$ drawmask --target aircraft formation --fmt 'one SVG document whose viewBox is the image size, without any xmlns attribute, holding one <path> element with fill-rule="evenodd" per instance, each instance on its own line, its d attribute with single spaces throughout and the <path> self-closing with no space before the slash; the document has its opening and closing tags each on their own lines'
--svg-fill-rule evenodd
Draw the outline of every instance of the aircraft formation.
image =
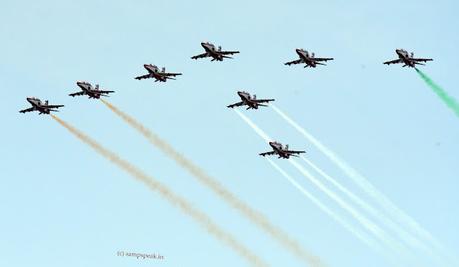
<svg viewBox="0 0 459 267">
<path fill-rule="evenodd" d="M 201 42 L 204 53 L 192 56 L 191 59 L 211 58 L 211 61 L 222 61 L 225 59 L 232 59 L 231 55 L 237 54 L 241 52 L 235 50 L 231 51 L 222 50 L 221 46 L 216 46 L 209 42 Z M 299 58 L 295 60 L 284 63 L 284 65 L 289 65 L 304 64 L 304 68 L 315 68 L 319 65 L 327 65 L 323 62 L 334 60 L 334 58 L 316 57 L 314 53 L 310 53 L 306 50 L 300 48 L 295 50 Z M 167 82 L 167 80 L 175 80 L 175 77 L 182 75 L 182 73 L 167 72 L 165 67 L 160 68 L 152 64 L 143 64 L 148 73 L 134 78 L 137 80 L 148 79 L 154 79 L 155 82 Z M 429 58 L 415 58 L 413 52 L 409 53 L 403 49 L 395 49 L 398 59 L 382 62 L 386 65 L 395 64 L 403 64 L 403 67 L 410 67 L 414 68 L 418 65 L 426 65 L 423 63 L 434 60 Z M 267 106 L 268 103 L 276 99 L 257 99 L 256 96 L 244 91 L 238 91 L 237 93 L 241 101 L 227 106 L 229 108 L 233 108 L 247 105 L 246 109 L 256 109 Z M 87 95 L 88 98 L 99 99 L 103 96 L 106 97 L 115 91 L 107 90 L 100 90 L 98 83 L 93 87 L 89 82 L 79 81 L 75 83 L 82 90 L 68 95 L 73 97 Z M 65 105 L 50 105 L 47 100 L 43 102 L 39 99 L 34 97 L 29 97 L 25 99 L 30 103 L 32 107 L 18 111 L 21 113 L 36 111 L 40 114 L 49 114 L 52 112 L 57 112 L 59 108 Z M 288 145 L 283 146 L 280 142 L 273 141 L 268 143 L 272 150 L 271 151 L 258 154 L 261 156 L 277 155 L 279 158 L 288 159 L 292 156 L 297 156 L 305 151 L 290 150 Z"/>
</svg>

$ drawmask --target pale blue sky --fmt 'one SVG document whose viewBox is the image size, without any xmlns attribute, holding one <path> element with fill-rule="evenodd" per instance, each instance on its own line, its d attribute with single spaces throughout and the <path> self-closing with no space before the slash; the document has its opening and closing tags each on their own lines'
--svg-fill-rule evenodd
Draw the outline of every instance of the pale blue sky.
<svg viewBox="0 0 459 267">
<path fill-rule="evenodd" d="M 151 174 L 194 203 L 273 266 L 303 266 L 297 259 L 205 188 L 116 117 L 100 103 L 84 98 L 71 98 L 66 95 L 77 90 L 76 80 L 86 80 L 116 91 L 109 100 L 144 123 L 201 166 L 242 199 L 261 212 L 331 266 L 388 266 L 382 257 L 372 251 L 306 199 L 280 176 L 258 153 L 270 149 L 227 105 L 238 100 L 236 90 L 243 89 L 262 97 L 276 98 L 276 104 L 368 178 L 371 182 L 457 254 L 459 250 L 459 193 L 459 120 L 426 86 L 413 70 L 381 64 L 386 60 L 395 59 L 395 48 L 404 48 L 435 60 L 421 69 L 458 99 L 458 85 L 459 7 L 458 1 L 249 1 L 168 1 L 2 1 L 0 12 L 0 75 L 3 127 L 1 132 L 0 243 L 0 266 L 247 266 L 245 261 L 207 233 L 195 222 L 82 144 L 48 117 L 16 112 L 28 105 L 24 98 L 34 96 L 65 106 L 58 115 Z M 308 150 L 307 157 L 355 192 L 360 193 L 338 169 L 269 108 L 256 111 L 243 111 L 271 136 L 295 148 Z M 189 57 L 202 52 L 199 42 L 207 40 L 242 53 L 225 62 L 193 61 Z M 303 48 L 336 60 L 315 69 L 304 69 L 299 66 L 283 66 L 284 62 L 296 59 L 294 48 Z M 143 63 L 153 63 L 184 74 L 175 81 L 160 84 L 149 80 L 136 81 L 133 77 L 144 74 Z M 286 171 L 337 212 L 350 218 L 287 163 L 276 160 Z M 164 254 L 166 261 L 139 260 L 116 257 L 117 250 Z"/>
</svg>

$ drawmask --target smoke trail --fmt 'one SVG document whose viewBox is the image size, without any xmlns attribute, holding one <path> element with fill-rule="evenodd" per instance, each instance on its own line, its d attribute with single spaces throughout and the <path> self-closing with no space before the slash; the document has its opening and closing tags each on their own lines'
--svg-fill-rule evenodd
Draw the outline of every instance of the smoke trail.
<svg viewBox="0 0 459 267">
<path fill-rule="evenodd" d="M 334 186 L 340 191 L 342 192 L 361 208 L 367 212 L 372 216 L 383 222 L 387 226 L 394 231 L 397 235 L 401 237 L 406 244 L 413 246 L 420 249 L 425 253 L 431 255 L 429 256 L 435 257 L 432 253 L 432 251 L 403 229 L 402 229 L 391 220 L 387 218 L 380 213 L 373 207 L 360 198 L 338 182 L 320 168 L 305 157 L 301 156 L 300 158 L 305 162 L 313 169 Z"/>
<path fill-rule="evenodd" d="M 429 78 L 426 74 L 419 70 L 419 69 L 415 68 L 416 71 L 419 75 L 441 100 L 459 117 L 459 103 L 443 89 L 438 85 L 433 82 L 431 78 Z"/>
<path fill-rule="evenodd" d="M 378 245 L 365 234 L 354 227 L 349 223 L 330 209 L 317 198 L 315 197 L 302 186 L 294 179 L 289 175 L 280 167 L 276 163 L 270 159 L 266 158 L 269 163 L 284 177 L 296 188 L 305 196 L 310 200 L 324 212 L 346 229 L 354 235 L 361 241 L 376 251 L 381 252 L 381 250 Z"/>
<path fill-rule="evenodd" d="M 392 238 L 389 237 L 384 230 L 383 230 L 377 225 L 368 219 L 346 202 L 340 197 L 321 183 L 321 182 L 294 160 L 290 158 L 289 162 L 302 174 L 307 178 L 317 187 L 333 200 L 342 208 L 352 215 L 360 224 L 375 236 L 383 243 L 388 246 L 391 250 L 397 254 L 408 256 L 409 255 L 405 253 L 406 249 L 402 246 Z M 406 260 L 415 260 L 412 258 L 407 256 Z"/>
<path fill-rule="evenodd" d="M 368 180 L 332 151 L 324 145 L 302 127 L 295 122 L 288 116 L 273 104 L 269 106 L 284 119 L 288 123 L 305 137 L 310 142 L 315 146 L 336 165 L 360 188 L 375 201 L 389 214 L 398 222 L 404 225 L 405 228 L 409 230 L 419 238 L 426 240 L 438 250 L 443 251 L 442 253 L 447 254 L 445 249 L 442 244 L 433 237 L 428 231 L 424 229 L 412 218 L 400 209 L 387 197 L 383 193 L 378 191 Z"/>
<path fill-rule="evenodd" d="M 380 254 L 393 266 L 401 266 L 396 259 L 384 252 L 382 248 L 368 236 L 363 232 L 359 230 L 351 224 L 330 209 L 317 198 L 315 197 L 309 192 L 272 160 L 268 158 L 266 158 L 271 165 L 284 177 L 295 187 L 304 195 L 315 204 L 324 212 L 337 222 L 343 227 L 350 232 L 355 236 L 362 242 L 367 245 L 376 252 Z"/>
<path fill-rule="evenodd" d="M 240 111 L 236 109 L 233 110 L 251 127 L 258 135 L 264 139 L 264 141 L 268 143 L 269 142 L 273 140 L 262 130 Z"/>
<path fill-rule="evenodd" d="M 364 227 L 370 232 L 377 237 L 390 248 L 395 252 L 399 253 L 402 248 L 400 245 L 386 235 L 386 234 L 382 229 L 362 215 L 356 210 L 348 204 L 340 197 L 332 191 L 330 190 L 295 161 L 290 159 L 289 162 L 296 168 L 317 187 L 336 202 L 340 207 L 344 209 L 348 212 Z M 271 138 L 261 129 L 248 118 L 238 110 L 234 111 L 261 137 L 266 141 L 271 140 Z"/>
<path fill-rule="evenodd" d="M 191 217 L 205 228 L 207 232 L 211 234 L 234 250 L 236 252 L 250 262 L 251 265 L 260 267 L 269 265 L 265 263 L 247 248 L 236 240 L 228 233 L 215 224 L 207 215 L 194 207 L 186 200 L 172 192 L 169 188 L 162 184 L 152 177 L 147 175 L 137 168 L 114 153 L 105 148 L 79 130 L 70 125 L 51 113 L 52 118 L 83 142 L 91 147 L 92 149 L 148 187 L 153 191 L 157 192 L 164 198 L 180 209 L 185 213 Z"/>
<path fill-rule="evenodd" d="M 272 224 L 266 217 L 246 204 L 229 191 L 214 178 L 209 175 L 190 160 L 186 158 L 165 141 L 144 126 L 139 122 L 105 100 L 101 100 L 107 107 L 120 117 L 127 123 L 142 134 L 149 142 L 160 149 L 164 153 L 171 158 L 178 164 L 192 174 L 200 182 L 208 187 L 224 200 L 245 216 L 256 225 L 268 233 L 274 239 L 303 261 L 312 266 L 324 266 L 319 258 L 304 250 L 298 242 L 290 237 L 280 229 Z"/>
</svg>

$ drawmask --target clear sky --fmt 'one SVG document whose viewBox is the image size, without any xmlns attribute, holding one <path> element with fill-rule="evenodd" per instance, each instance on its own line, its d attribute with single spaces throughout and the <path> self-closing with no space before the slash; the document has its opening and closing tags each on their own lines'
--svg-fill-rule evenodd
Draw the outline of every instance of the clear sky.
<svg viewBox="0 0 459 267">
<path fill-rule="evenodd" d="M 29 107 L 25 97 L 34 96 L 65 106 L 58 115 L 152 175 L 192 202 L 273 266 L 303 266 L 297 259 L 142 138 L 100 103 L 85 97 L 71 98 L 66 95 L 78 90 L 75 81 L 86 80 L 116 91 L 109 100 L 159 134 L 250 205 L 260 211 L 330 266 L 387 266 L 387 262 L 306 199 L 263 159 L 256 154 L 270 149 L 227 105 L 239 100 L 235 91 L 243 89 L 262 97 L 276 98 L 276 105 L 367 177 L 374 185 L 455 253 L 459 254 L 459 193 L 459 118 L 441 102 L 412 69 L 382 65 L 383 61 L 395 59 L 395 48 L 405 48 L 417 56 L 435 58 L 421 69 L 458 100 L 459 66 L 458 2 L 450 0 L 430 1 L 229 1 L 20 1 L 2 1 L 0 12 L 0 96 L 2 103 L 0 212 L 0 266 L 246 266 L 247 262 L 203 230 L 198 224 L 77 140 L 50 118 L 32 113 L 20 114 L 18 110 Z M 295 148 L 308 150 L 307 157 L 353 191 L 364 196 L 331 162 L 269 108 L 256 111 L 241 110 L 274 138 Z M 190 60 L 191 56 L 202 53 L 201 41 L 209 41 L 228 49 L 241 51 L 234 59 L 217 62 Z M 283 66 L 284 62 L 296 59 L 295 48 L 304 48 L 320 56 L 336 58 L 327 65 L 310 70 L 298 66 Z M 144 63 L 152 63 L 183 74 L 175 81 L 155 83 L 151 80 L 136 81 L 133 77 L 145 74 Z M 284 161 L 275 159 L 278 164 L 321 200 L 356 226 L 361 226 Z M 116 251 L 162 254 L 164 261 L 116 257 Z"/>
</svg>

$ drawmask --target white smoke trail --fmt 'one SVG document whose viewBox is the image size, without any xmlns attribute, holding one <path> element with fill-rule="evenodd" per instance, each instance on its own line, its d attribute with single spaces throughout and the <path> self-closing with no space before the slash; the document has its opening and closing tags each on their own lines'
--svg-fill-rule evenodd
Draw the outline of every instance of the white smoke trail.
<svg viewBox="0 0 459 267">
<path fill-rule="evenodd" d="M 360 240 L 362 242 L 367 245 L 376 252 L 382 255 L 393 265 L 399 266 L 391 256 L 387 255 L 379 245 L 375 242 L 366 234 L 355 227 L 343 218 L 334 212 L 330 209 L 317 198 L 309 192 L 272 160 L 268 158 L 266 158 L 269 163 L 285 178 L 296 188 L 305 196 L 317 206 L 325 213 Z"/>
<path fill-rule="evenodd" d="M 340 191 L 342 192 L 361 208 L 367 212 L 372 216 L 382 222 L 402 238 L 405 243 L 414 247 L 421 249 L 425 253 L 429 254 L 430 256 L 435 257 L 432 253 L 426 246 L 397 225 L 391 220 L 379 212 L 372 206 L 367 203 L 338 182 L 319 167 L 303 156 L 299 157 L 305 162 L 313 169 L 334 186 Z"/>
<path fill-rule="evenodd" d="M 275 112 L 279 114 L 283 119 L 299 132 L 310 142 L 315 146 L 336 165 L 359 187 L 374 200 L 391 216 L 399 223 L 404 224 L 405 229 L 410 231 L 418 237 L 418 239 L 423 239 L 443 254 L 448 256 L 447 250 L 433 235 L 426 230 L 416 221 L 399 208 L 381 192 L 376 189 L 366 178 L 350 166 L 343 160 L 304 129 L 278 108 L 274 105 L 270 104 Z"/>
<path fill-rule="evenodd" d="M 262 137 L 267 143 L 271 141 L 273 140 L 267 135 L 267 134 L 251 121 L 251 120 L 238 110 L 236 109 L 233 110 L 250 126 L 260 137 Z"/>
<path fill-rule="evenodd" d="M 344 209 L 348 212 L 365 228 L 374 235 L 382 242 L 390 248 L 393 252 L 398 253 L 402 251 L 403 247 L 386 235 L 386 233 L 378 226 L 369 220 L 348 204 L 337 195 L 326 187 L 300 165 L 296 162 L 290 159 L 289 162 L 296 168 L 317 187 L 335 201 L 340 207 Z M 235 111 L 256 133 L 266 141 L 272 140 L 262 129 L 261 129 L 247 117 L 239 111 L 235 109 Z"/>
<path fill-rule="evenodd" d="M 285 178 L 296 188 L 305 196 L 310 200 L 324 212 L 346 229 L 354 235 L 361 241 L 369 246 L 376 251 L 380 252 L 379 246 L 369 237 L 364 233 L 360 231 L 353 226 L 344 219 L 330 209 L 317 198 L 309 192 L 294 179 L 272 160 L 268 158 L 266 158 L 269 163 Z"/>
<path fill-rule="evenodd" d="M 404 250 L 402 246 L 398 244 L 391 238 L 387 236 L 384 230 L 368 219 L 346 202 L 340 197 L 335 193 L 329 189 L 324 185 L 310 173 L 299 164 L 295 161 L 293 159 L 289 159 L 289 162 L 302 174 L 307 178 L 317 187 L 333 200 L 342 208 L 348 212 L 365 228 L 396 253 L 400 252 Z"/>
</svg>

